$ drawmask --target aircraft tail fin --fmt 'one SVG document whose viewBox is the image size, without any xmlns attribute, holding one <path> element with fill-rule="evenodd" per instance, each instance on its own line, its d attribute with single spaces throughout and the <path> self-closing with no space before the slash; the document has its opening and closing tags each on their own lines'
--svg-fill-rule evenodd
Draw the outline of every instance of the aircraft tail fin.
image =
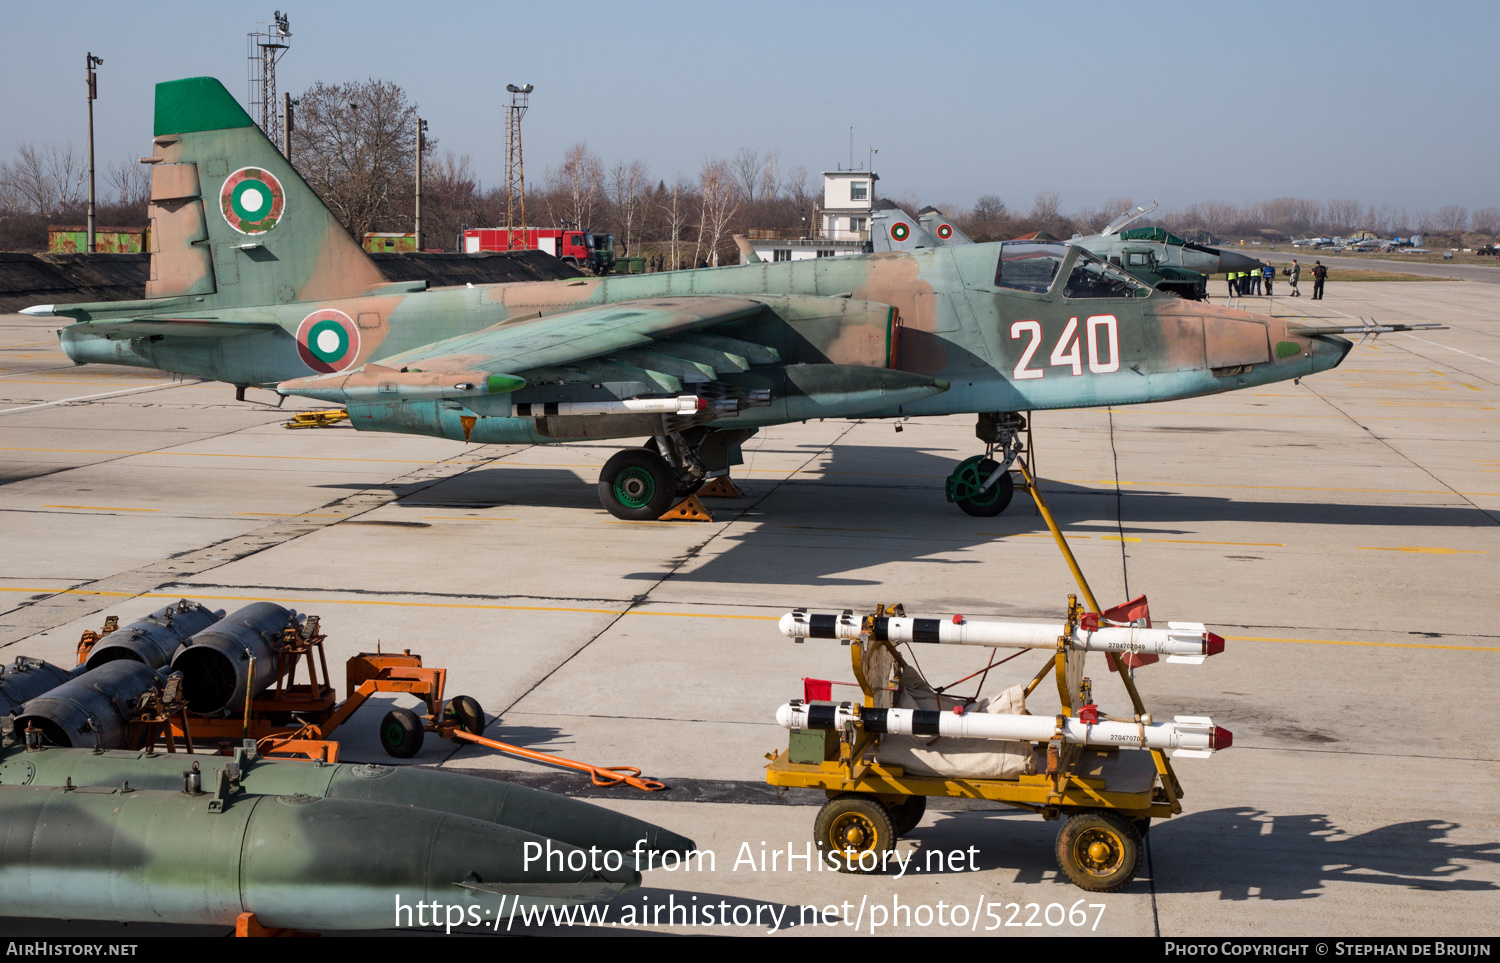
<svg viewBox="0 0 1500 963">
<path fill-rule="evenodd" d="M 208 302 L 220 308 L 355 296 L 384 280 L 373 262 L 350 237 L 321 200 L 218 80 L 201 76 L 156 85 L 151 201 L 151 258 L 147 297 L 207 296 Z"/>
<path fill-rule="evenodd" d="M 937 208 L 929 206 L 918 213 L 918 220 L 923 229 L 935 238 L 939 245 L 948 246 L 973 243 L 971 239 Z"/>
<path fill-rule="evenodd" d="M 912 217 L 890 200 L 880 199 L 873 204 L 870 219 L 870 235 L 873 249 L 876 253 L 913 250 L 919 248 L 933 248 L 941 245 L 921 225 L 917 219 Z"/>
</svg>

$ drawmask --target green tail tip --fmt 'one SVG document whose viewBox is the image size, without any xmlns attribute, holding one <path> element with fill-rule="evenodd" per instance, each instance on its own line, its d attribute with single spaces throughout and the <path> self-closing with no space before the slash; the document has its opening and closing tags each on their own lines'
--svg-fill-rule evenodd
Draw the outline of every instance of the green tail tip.
<svg viewBox="0 0 1500 963">
<path fill-rule="evenodd" d="M 254 121 L 217 78 L 195 77 L 161 83 L 156 85 L 154 136 L 255 126 Z"/>
</svg>

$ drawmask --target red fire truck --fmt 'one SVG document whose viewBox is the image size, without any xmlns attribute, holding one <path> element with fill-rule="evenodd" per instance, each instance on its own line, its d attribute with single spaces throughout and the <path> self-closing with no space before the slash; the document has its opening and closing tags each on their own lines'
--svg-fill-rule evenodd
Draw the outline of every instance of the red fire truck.
<svg viewBox="0 0 1500 963">
<path fill-rule="evenodd" d="M 527 227 L 508 231 L 504 228 L 468 229 L 464 231 L 464 252 L 527 250 L 541 250 L 574 267 L 591 271 L 596 275 L 606 275 L 615 264 L 614 234 L 598 234 L 572 229 Z"/>
</svg>

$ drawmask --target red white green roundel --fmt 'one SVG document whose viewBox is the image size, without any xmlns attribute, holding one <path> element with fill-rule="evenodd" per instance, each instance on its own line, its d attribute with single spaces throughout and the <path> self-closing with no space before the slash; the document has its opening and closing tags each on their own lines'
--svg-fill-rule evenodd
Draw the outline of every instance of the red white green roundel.
<svg viewBox="0 0 1500 963">
<path fill-rule="evenodd" d="M 268 171 L 248 167 L 237 170 L 227 178 L 221 189 L 221 210 L 228 224 L 238 232 L 249 235 L 262 234 L 272 229 L 284 214 L 285 194 L 279 180 Z"/>
<path fill-rule="evenodd" d="M 946 224 L 941 224 L 937 231 L 938 237 L 945 240 L 951 238 L 953 231 L 951 226 Z"/>
<path fill-rule="evenodd" d="M 300 323 L 296 336 L 298 350 L 302 360 L 313 370 L 320 373 L 332 373 L 351 367 L 359 355 L 360 341 L 358 328 L 348 315 L 333 309 L 323 309 L 309 315 Z"/>
<path fill-rule="evenodd" d="M 897 241 L 903 241 L 907 239 L 910 233 L 910 229 L 908 225 L 903 222 L 896 222 L 891 226 L 890 231 L 891 237 Z"/>
</svg>

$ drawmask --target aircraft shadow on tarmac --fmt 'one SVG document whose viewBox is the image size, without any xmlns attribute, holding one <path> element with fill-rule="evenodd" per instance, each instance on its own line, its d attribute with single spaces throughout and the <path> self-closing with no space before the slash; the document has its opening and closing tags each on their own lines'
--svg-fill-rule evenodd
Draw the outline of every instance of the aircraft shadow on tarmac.
<svg viewBox="0 0 1500 963">
<path fill-rule="evenodd" d="M 879 581 L 839 574 L 893 562 L 929 562 L 945 565 L 982 564 L 979 559 L 942 558 L 1005 535 L 1044 533 L 1046 527 L 1021 492 L 1005 513 L 993 518 L 972 518 L 945 501 L 942 482 L 964 452 L 891 449 L 877 446 L 834 446 L 818 468 L 822 477 L 795 476 L 779 483 L 748 476 L 749 498 L 706 502 L 719 521 L 738 518 L 759 524 L 735 527 L 722 538 L 728 546 L 697 566 L 673 574 L 677 581 L 869 587 Z M 1188 494 L 1133 486 L 1126 488 L 1120 505 L 1126 532 L 1166 536 L 1200 534 L 1203 524 L 1228 521 L 1292 525 L 1324 524 L 1373 527 L 1491 527 L 1491 518 L 1468 506 L 1377 505 L 1361 503 L 1355 493 L 1342 503 L 1291 491 L 1281 498 L 1242 498 Z M 512 505 L 578 508 L 600 513 L 595 483 L 581 479 L 569 469 L 535 468 L 482 468 L 433 485 L 394 486 L 400 508 L 412 510 L 481 509 Z M 1063 528 L 1082 533 L 1115 534 L 1116 488 L 1108 483 L 1084 484 L 1048 480 L 1043 466 L 1042 488 Z M 663 576 L 657 568 L 629 574 L 624 577 L 655 582 Z M 359 485 L 332 485 L 336 488 L 368 489 Z"/>
<path fill-rule="evenodd" d="M 1471 862 L 1500 863 L 1500 843 L 1461 844 L 1448 837 L 1461 826 L 1445 820 L 1418 820 L 1394 823 L 1354 835 L 1342 830 L 1327 814 L 1277 815 L 1258 810 L 1232 807 L 1185 815 L 1152 829 L 1157 892 L 1202 892 L 1218 890 L 1224 900 L 1264 899 L 1281 900 L 1317 898 L 1329 883 L 1363 883 L 1441 892 L 1468 892 L 1500 890 L 1495 882 L 1463 877 Z M 1189 856 L 1192 850 L 1216 852 L 1218 857 L 1208 860 Z"/>
<path fill-rule="evenodd" d="M 1318 898 L 1330 883 L 1362 883 L 1441 892 L 1480 892 L 1500 889 L 1495 882 L 1463 877 L 1475 862 L 1500 863 L 1500 843 L 1463 844 L 1448 838 L 1460 825 L 1444 820 L 1420 820 L 1390 824 L 1357 835 L 1342 831 L 1327 814 L 1273 815 L 1260 810 L 1233 807 L 1187 814 L 1154 824 L 1148 836 L 1149 862 L 1132 888 L 1143 887 L 1153 871 L 1156 893 L 1203 893 L 1218 890 L 1220 900 L 1289 900 Z M 974 845 L 979 869 L 1014 868 L 1019 883 L 1039 883 L 1058 874 L 1054 846 L 1058 826 L 1026 815 L 997 812 L 940 812 L 935 823 L 914 830 L 910 837 L 920 847 L 913 866 L 923 865 L 923 850 L 950 850 Z"/>
</svg>

